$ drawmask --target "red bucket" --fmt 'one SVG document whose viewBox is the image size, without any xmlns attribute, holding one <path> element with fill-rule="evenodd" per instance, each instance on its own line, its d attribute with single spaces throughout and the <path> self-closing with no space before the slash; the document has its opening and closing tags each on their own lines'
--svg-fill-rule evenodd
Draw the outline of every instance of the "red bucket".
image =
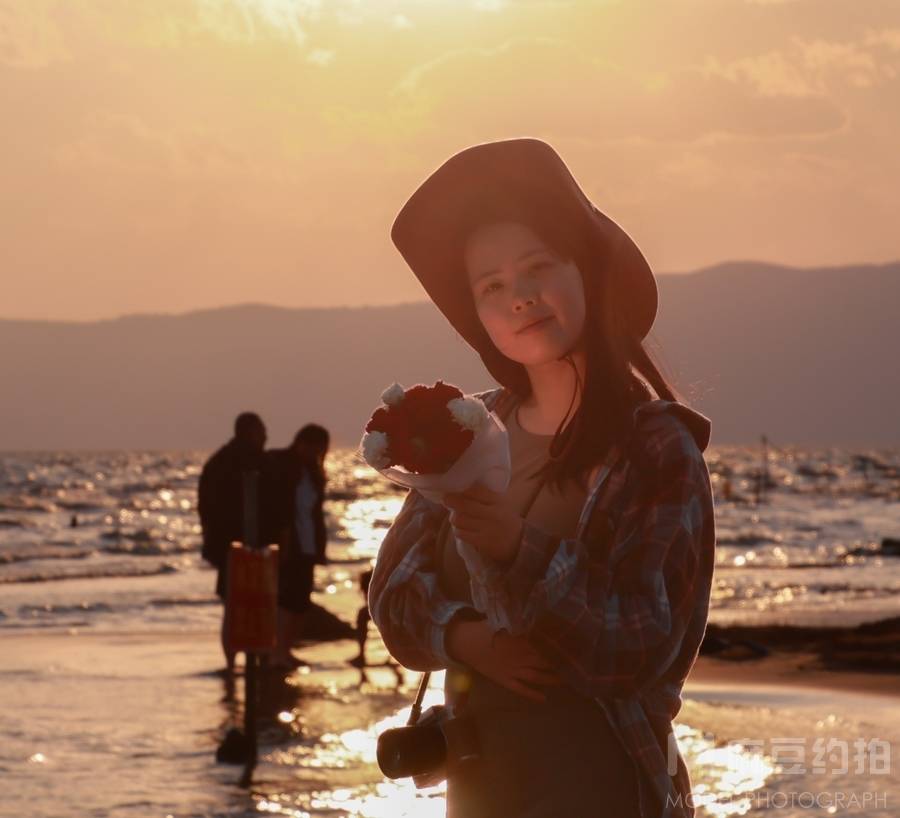
<svg viewBox="0 0 900 818">
<path fill-rule="evenodd" d="M 273 649 L 277 646 L 278 544 L 259 549 L 249 548 L 239 542 L 232 542 L 229 552 L 228 576 L 226 601 L 227 611 L 226 639 L 231 650 L 263 653 Z"/>
</svg>

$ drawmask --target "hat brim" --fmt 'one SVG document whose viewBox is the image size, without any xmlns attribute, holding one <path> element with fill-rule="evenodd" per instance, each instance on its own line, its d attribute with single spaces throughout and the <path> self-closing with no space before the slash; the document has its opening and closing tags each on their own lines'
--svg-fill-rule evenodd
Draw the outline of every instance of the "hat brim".
<svg viewBox="0 0 900 818">
<path fill-rule="evenodd" d="M 535 138 L 520 138 L 477 144 L 450 157 L 421 184 L 400 210 L 391 229 L 391 239 L 437 307 L 475 351 L 483 352 L 489 339 L 473 308 L 458 248 L 458 228 L 468 210 L 482 200 L 498 194 L 520 200 L 539 200 L 572 222 L 598 254 L 604 256 L 624 313 L 624 324 L 635 338 L 643 339 L 649 331 L 657 313 L 658 293 L 652 270 L 634 241 L 622 228 L 591 203 L 560 156 L 548 143 Z"/>
</svg>

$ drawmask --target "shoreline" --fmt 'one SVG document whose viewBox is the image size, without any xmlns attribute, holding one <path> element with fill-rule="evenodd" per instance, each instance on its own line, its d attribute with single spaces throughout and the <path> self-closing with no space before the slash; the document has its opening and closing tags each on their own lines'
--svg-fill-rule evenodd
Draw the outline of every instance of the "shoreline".
<svg viewBox="0 0 900 818">
<path fill-rule="evenodd" d="M 765 686 L 780 685 L 792 688 L 804 687 L 843 692 L 851 692 L 900 698 L 900 675 L 894 672 L 883 672 L 829 669 L 820 663 L 818 655 L 814 653 L 775 651 L 765 657 L 736 661 L 700 655 L 695 663 L 685 684 L 685 694 L 689 697 L 692 683 L 711 684 L 726 684 L 737 687 Z"/>
<path fill-rule="evenodd" d="M 703 645 L 685 685 L 685 691 L 689 696 L 691 684 L 723 683 L 731 686 L 786 685 L 900 697 L 900 673 L 887 664 L 879 669 L 867 661 L 875 642 L 896 641 L 900 618 L 891 618 L 853 628 L 800 628 L 792 626 L 736 627 L 709 626 Z M 7 658 L 41 655 L 62 645 L 135 646 L 165 643 L 174 649 L 207 644 L 199 652 L 215 659 L 213 671 L 218 669 L 218 632 L 205 629 L 170 629 L 136 630 L 73 628 L 49 628 L 38 630 L 0 630 L 0 643 L 4 643 Z M 319 654 L 356 655 L 356 641 L 348 637 L 338 617 L 323 607 L 331 615 L 319 618 L 322 630 L 293 648 L 298 656 L 313 660 Z M 385 651 L 373 627 L 369 632 L 368 669 L 384 668 L 381 654 Z M 834 661 L 836 644 L 845 652 L 859 646 L 865 659 L 859 666 L 842 666 Z M 347 661 L 347 671 L 360 672 Z M 337 647 L 346 642 L 346 651 Z"/>
</svg>

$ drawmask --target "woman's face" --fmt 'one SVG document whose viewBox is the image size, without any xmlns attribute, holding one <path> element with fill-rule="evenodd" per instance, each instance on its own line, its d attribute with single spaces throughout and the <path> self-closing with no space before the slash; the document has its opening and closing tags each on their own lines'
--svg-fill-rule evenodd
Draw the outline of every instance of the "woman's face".
<svg viewBox="0 0 900 818">
<path fill-rule="evenodd" d="M 537 365 L 558 359 L 581 343 L 586 311 L 582 276 L 574 262 L 561 259 L 527 226 L 513 221 L 481 226 L 470 235 L 464 248 L 464 260 L 477 314 L 495 346 L 507 357 L 524 365 Z M 529 329 L 525 327 L 538 320 L 542 322 Z"/>
</svg>

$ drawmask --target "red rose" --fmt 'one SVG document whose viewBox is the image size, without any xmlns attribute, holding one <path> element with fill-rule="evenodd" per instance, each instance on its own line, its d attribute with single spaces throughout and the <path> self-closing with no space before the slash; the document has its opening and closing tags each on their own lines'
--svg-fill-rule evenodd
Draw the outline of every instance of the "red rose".
<svg viewBox="0 0 900 818">
<path fill-rule="evenodd" d="M 448 470 L 468 447 L 474 438 L 474 432 L 457 423 L 447 405 L 452 399 L 465 397 L 460 389 L 439 380 L 433 386 L 417 385 L 405 390 L 403 399 L 396 404 L 376 409 L 365 428 L 366 432 L 377 431 L 385 433 L 388 440 L 387 456 L 391 466 L 398 465 L 417 474 L 442 473 Z"/>
</svg>

